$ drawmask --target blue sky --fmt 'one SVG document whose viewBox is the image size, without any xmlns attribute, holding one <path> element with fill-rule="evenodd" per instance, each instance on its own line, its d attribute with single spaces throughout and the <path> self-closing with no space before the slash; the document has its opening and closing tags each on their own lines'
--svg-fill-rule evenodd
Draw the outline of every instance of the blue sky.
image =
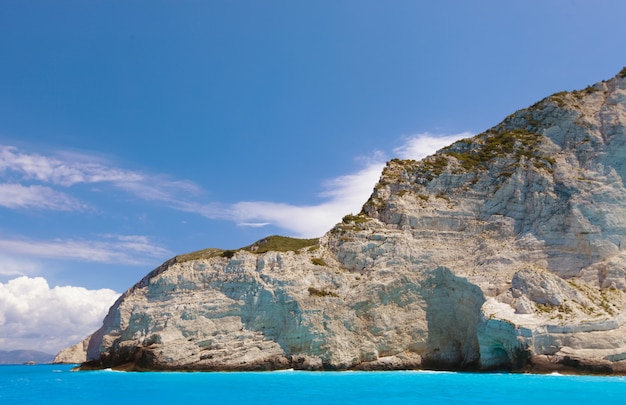
<svg viewBox="0 0 626 405">
<path fill-rule="evenodd" d="M 168 257 L 208 247 L 237 248 L 271 234 L 307 237 L 320 236 L 345 214 L 358 211 L 371 192 L 384 162 L 392 157 L 419 158 L 460 137 L 470 136 L 493 126 L 509 114 L 555 92 L 576 89 L 613 76 L 626 64 L 626 3 L 620 0 L 430 1 L 154 1 L 35 1 L 7 0 L 0 2 L 0 303 L 0 349 L 43 347 L 52 352 L 96 328 L 113 299 Z M 59 315 L 92 302 L 93 316 L 76 323 L 71 335 L 27 319 L 45 306 L 48 319 Z"/>
</svg>

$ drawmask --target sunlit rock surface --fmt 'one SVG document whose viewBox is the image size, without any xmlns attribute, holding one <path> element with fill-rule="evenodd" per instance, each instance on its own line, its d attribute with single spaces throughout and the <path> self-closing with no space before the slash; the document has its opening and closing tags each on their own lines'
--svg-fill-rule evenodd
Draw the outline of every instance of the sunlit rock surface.
<svg viewBox="0 0 626 405">
<path fill-rule="evenodd" d="M 79 364 L 85 362 L 87 359 L 87 352 L 89 341 L 89 339 L 86 339 L 62 350 L 54 357 L 53 363 L 60 364 Z"/>
<path fill-rule="evenodd" d="M 152 272 L 122 296 L 111 309 L 102 327 L 88 341 L 87 362 L 83 367 L 115 367 L 128 369 L 265 370 L 289 368 L 319 370 L 420 368 L 466 370 L 567 371 L 590 373 L 626 373 L 626 326 L 623 307 L 626 302 L 626 69 L 614 78 L 578 91 L 555 94 L 506 118 L 502 123 L 471 139 L 462 140 L 421 161 L 390 160 L 361 214 L 347 216 L 318 241 L 310 241 L 299 247 L 277 245 L 275 251 L 265 251 L 272 238 L 238 251 L 208 250 L 174 258 Z"/>
</svg>

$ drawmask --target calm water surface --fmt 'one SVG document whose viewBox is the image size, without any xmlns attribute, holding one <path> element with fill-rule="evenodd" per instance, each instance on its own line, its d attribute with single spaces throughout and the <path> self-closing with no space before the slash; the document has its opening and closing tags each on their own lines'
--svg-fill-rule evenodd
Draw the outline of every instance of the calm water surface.
<svg viewBox="0 0 626 405">
<path fill-rule="evenodd" d="M 446 373 L 410 371 L 404 372 L 289 372 L 239 373 L 166 373 L 162 372 L 132 373 L 108 371 L 73 372 L 68 365 L 39 365 L 35 366 L 0 366 L 0 404 L 140 404 L 178 404 L 187 401 L 203 404 L 366 404 L 544 404 L 626 404 L 626 377 L 598 377 L 547 375 Z"/>
</svg>

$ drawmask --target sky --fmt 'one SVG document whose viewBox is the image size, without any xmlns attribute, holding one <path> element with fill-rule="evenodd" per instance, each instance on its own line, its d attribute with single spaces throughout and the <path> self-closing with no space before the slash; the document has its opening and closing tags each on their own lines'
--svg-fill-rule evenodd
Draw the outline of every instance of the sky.
<svg viewBox="0 0 626 405">
<path fill-rule="evenodd" d="M 369 196 L 386 161 L 394 157 L 419 159 L 460 138 L 472 136 L 497 124 L 508 115 L 558 91 L 578 89 L 616 75 L 626 64 L 626 3 L 621 0 L 456 0 L 420 1 L 318 0 L 217 1 L 109 0 L 1 0 L 0 15 L 0 350 L 33 349 L 54 353 L 96 331 L 113 300 L 158 265 L 176 255 L 210 247 L 236 249 L 272 234 L 309 238 L 321 236 L 347 213 L 358 213 Z"/>
</svg>

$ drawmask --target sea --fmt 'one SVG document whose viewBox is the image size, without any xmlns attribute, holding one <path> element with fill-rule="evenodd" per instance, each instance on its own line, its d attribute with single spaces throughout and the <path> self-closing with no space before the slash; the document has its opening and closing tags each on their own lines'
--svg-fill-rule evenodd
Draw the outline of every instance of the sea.
<svg viewBox="0 0 626 405">
<path fill-rule="evenodd" d="M 108 370 L 94 371 L 72 371 L 72 365 L 2 365 L 0 369 L 0 404 L 151 404 L 252 404 L 256 405 L 305 404 L 377 404 L 551 404 L 626 404 L 626 377 L 575 376 L 554 374 L 541 375 L 521 374 L 433 372 L 422 371 L 360 372 L 317 372 L 295 371 L 263 372 L 124 372 Z"/>
</svg>

